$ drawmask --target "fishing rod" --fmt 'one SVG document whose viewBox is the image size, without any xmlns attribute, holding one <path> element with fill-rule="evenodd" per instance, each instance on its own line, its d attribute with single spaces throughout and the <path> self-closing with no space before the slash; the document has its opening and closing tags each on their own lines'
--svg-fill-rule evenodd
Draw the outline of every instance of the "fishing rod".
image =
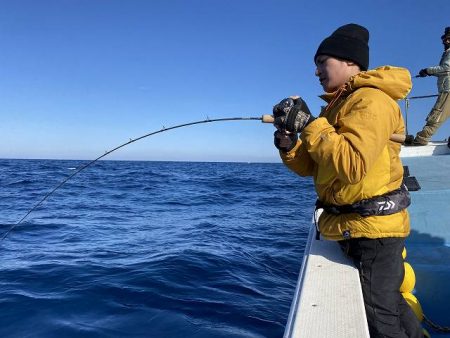
<svg viewBox="0 0 450 338">
<path fill-rule="evenodd" d="M 427 76 L 431 76 L 448 75 L 450 72 L 450 71 L 440 71 L 442 72 L 437 72 L 432 74 L 426 75 Z M 426 76 L 421 76 L 420 74 L 413 76 L 413 78 L 424 78 Z"/>
<path fill-rule="evenodd" d="M 404 143 L 406 136 L 407 135 L 401 134 L 392 134 L 389 139 L 391 141 L 398 143 Z M 263 123 L 274 123 L 275 121 L 275 117 L 274 119 L 273 115 L 263 115 L 261 119 Z"/>
<path fill-rule="evenodd" d="M 257 120 L 266 123 L 274 123 L 274 117 L 271 115 L 264 115 L 260 117 L 236 117 L 212 119 L 208 118 L 204 120 L 186 123 L 166 128 L 166 127 L 156 131 L 148 133 L 135 139 L 132 139 L 108 151 L 103 154 L 79 167 L 50 191 L 40 200 L 16 223 L 12 224 L 2 237 L 0 241 L 3 241 L 15 227 L 19 225 L 34 211 L 40 206 L 56 191 L 60 188 L 68 181 L 76 175 L 99 160 L 112 153 L 130 144 L 151 136 L 171 130 L 194 125 L 216 122 L 251 120 Z M 389 140 L 400 143 L 404 143 L 405 135 L 397 134 L 393 134 Z"/>
<path fill-rule="evenodd" d="M 50 191 L 40 200 L 17 222 L 10 226 L 10 227 L 2 237 L 1 240 L 3 241 L 15 227 L 19 225 L 34 211 L 40 206 L 56 191 L 60 188 L 68 181 L 76 175 L 85 169 L 92 165 L 99 160 L 112 153 L 130 144 L 151 136 L 157 134 L 165 132 L 171 130 L 194 125 L 216 122 L 231 121 L 256 120 L 263 121 L 263 117 L 231 117 L 229 118 L 207 119 L 199 121 L 191 122 L 169 127 L 163 127 L 162 129 L 152 132 L 146 134 L 134 139 L 130 139 L 130 140 L 108 151 L 94 159 L 84 164 L 75 170 L 72 174 L 67 177 L 56 186 Z"/>
<path fill-rule="evenodd" d="M 415 96 L 405 98 L 405 100 L 410 100 L 417 99 L 428 98 L 440 96 L 437 94 L 433 94 L 431 95 Z"/>
</svg>

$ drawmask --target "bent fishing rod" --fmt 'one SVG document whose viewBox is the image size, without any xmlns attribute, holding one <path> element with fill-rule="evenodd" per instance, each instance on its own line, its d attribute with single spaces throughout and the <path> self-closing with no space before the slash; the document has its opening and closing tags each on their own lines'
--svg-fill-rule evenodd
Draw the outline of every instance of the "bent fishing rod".
<svg viewBox="0 0 450 338">
<path fill-rule="evenodd" d="M 2 237 L 1 239 L 2 241 L 10 234 L 12 230 L 19 225 L 34 211 L 40 206 L 56 191 L 60 188 L 68 181 L 76 175 L 101 159 L 114 152 L 130 144 L 151 136 L 171 130 L 190 126 L 195 125 L 207 123 L 228 121 L 257 120 L 262 121 L 264 117 L 231 117 L 229 118 L 207 119 L 199 121 L 191 122 L 169 127 L 163 127 L 159 130 L 152 132 L 146 134 L 141 136 L 134 139 L 130 139 L 126 142 L 108 151 L 94 159 L 82 165 L 75 170 L 72 174 L 67 177 L 56 186 L 50 191 L 29 210 L 18 222 L 11 225 L 10 227 Z"/>
<path fill-rule="evenodd" d="M 234 121 L 253 120 L 257 120 L 266 123 L 274 123 L 274 117 L 271 115 L 264 115 L 260 117 L 234 117 L 213 119 L 209 119 L 181 124 L 169 127 L 163 127 L 162 129 L 152 132 L 146 134 L 134 139 L 132 139 L 108 151 L 94 159 L 78 167 L 72 174 L 67 177 L 51 190 L 40 200 L 16 223 L 12 224 L 2 237 L 2 241 L 35 210 L 43 204 L 51 195 L 65 184 L 69 180 L 82 171 L 108 155 L 130 144 L 151 136 L 171 130 L 201 124 L 216 122 Z M 389 140 L 400 143 L 404 143 L 405 135 L 397 134 L 393 134 Z"/>
</svg>

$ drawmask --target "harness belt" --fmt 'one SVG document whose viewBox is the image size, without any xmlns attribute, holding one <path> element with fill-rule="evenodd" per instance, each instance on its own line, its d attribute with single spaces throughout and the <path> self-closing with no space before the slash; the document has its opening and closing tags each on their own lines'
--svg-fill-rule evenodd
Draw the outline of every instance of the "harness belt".
<svg viewBox="0 0 450 338">
<path fill-rule="evenodd" d="M 335 215 L 354 213 L 358 214 L 363 217 L 389 215 L 394 214 L 406 208 L 410 205 L 411 201 L 409 192 L 406 186 L 403 183 L 400 188 L 382 195 L 367 199 L 362 200 L 352 204 L 342 205 L 326 205 L 318 199 L 316 202 L 316 209 L 323 208 L 325 212 Z"/>
</svg>

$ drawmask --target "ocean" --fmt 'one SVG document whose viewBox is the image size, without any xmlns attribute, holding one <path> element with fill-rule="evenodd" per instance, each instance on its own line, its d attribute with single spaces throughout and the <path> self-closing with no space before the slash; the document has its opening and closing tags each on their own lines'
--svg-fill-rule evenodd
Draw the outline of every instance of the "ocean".
<svg viewBox="0 0 450 338">
<path fill-rule="evenodd" d="M 21 223 L 1 242 L 0 305 L 0 337 L 282 337 L 294 293 L 315 201 L 315 195 L 311 179 L 298 177 L 280 163 L 140 162 L 136 161 L 99 161 L 73 177 Z M 16 223 L 44 196 L 86 161 L 60 160 L 16 160 L 2 159 L 0 163 L 0 234 L 4 234 L 12 224 Z"/>
</svg>

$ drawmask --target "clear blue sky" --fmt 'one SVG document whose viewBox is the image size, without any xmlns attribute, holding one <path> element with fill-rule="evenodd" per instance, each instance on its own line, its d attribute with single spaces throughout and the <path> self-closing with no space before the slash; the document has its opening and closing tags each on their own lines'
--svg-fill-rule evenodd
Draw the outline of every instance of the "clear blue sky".
<svg viewBox="0 0 450 338">
<path fill-rule="evenodd" d="M 228 0 L 15 0 L 0 2 L 0 158 L 37 158 L 92 159 L 124 142 L 160 128 L 210 118 L 259 116 L 270 112 L 274 103 L 287 96 L 297 94 L 305 99 L 314 113 L 318 114 L 322 103 L 318 96 L 322 90 L 314 73 L 313 56 L 320 42 L 340 25 L 352 22 L 362 24 L 370 30 L 371 68 L 387 64 L 406 67 L 414 74 L 424 67 L 438 64 L 443 49 L 440 39 L 445 26 L 450 26 L 450 0 L 346 1 Z M 206 124 L 162 133 L 131 145 L 111 155 L 109 159 L 223 161 L 279 161 L 272 139 L 273 127 L 253 121 Z M 435 99 L 412 101 L 408 119 L 409 132 L 416 132 L 421 126 Z M 436 94 L 436 78 L 414 79 L 413 96 Z M 450 120 L 435 137 L 442 140 L 450 135 Z"/>
</svg>

